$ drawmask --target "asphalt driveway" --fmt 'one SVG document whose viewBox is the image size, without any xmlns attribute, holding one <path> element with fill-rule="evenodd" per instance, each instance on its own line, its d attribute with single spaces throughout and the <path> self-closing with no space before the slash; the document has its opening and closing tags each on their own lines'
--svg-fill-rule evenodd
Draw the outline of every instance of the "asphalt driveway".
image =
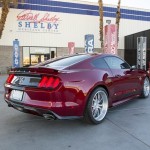
<svg viewBox="0 0 150 150">
<path fill-rule="evenodd" d="M 4 91 L 3 86 L 5 80 L 7 76 L 0 76 L 0 150 L 112 150 L 150 150 L 150 97 L 146 99 L 136 99 L 120 106 L 109 110 L 107 117 L 104 122 L 98 125 L 89 125 L 85 123 L 80 120 L 67 120 L 63 121 L 61 120 L 53 121 L 49 121 L 39 117 L 19 112 L 11 108 L 8 108 L 4 100 L 3 95 Z"/>
</svg>

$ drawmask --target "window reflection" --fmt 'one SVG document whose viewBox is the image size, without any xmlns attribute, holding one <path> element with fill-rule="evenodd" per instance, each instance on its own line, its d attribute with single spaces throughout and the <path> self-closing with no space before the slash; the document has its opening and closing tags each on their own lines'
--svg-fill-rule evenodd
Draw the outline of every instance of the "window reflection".
<svg viewBox="0 0 150 150">
<path fill-rule="evenodd" d="M 27 67 L 25 66 L 35 65 L 41 62 L 43 62 L 52 58 L 56 58 L 56 48 L 39 47 L 23 47 L 23 66 Z"/>
<path fill-rule="evenodd" d="M 23 66 L 25 66 L 30 65 L 30 61 L 29 52 L 29 47 L 23 47 Z"/>
</svg>

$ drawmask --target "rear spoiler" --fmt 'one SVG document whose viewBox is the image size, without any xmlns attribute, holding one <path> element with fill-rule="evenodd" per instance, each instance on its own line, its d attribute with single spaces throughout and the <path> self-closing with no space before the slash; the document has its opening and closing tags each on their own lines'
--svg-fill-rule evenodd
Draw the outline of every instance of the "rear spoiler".
<svg viewBox="0 0 150 150">
<path fill-rule="evenodd" d="M 21 75 L 19 74 L 24 75 L 22 74 L 26 75 L 31 74 L 29 75 L 33 74 L 35 75 L 38 74 L 50 74 L 48 73 L 53 74 L 58 74 L 59 70 L 54 69 L 41 66 L 37 66 L 39 67 L 27 67 L 13 68 L 10 70 L 10 74 L 17 74 Z"/>
</svg>

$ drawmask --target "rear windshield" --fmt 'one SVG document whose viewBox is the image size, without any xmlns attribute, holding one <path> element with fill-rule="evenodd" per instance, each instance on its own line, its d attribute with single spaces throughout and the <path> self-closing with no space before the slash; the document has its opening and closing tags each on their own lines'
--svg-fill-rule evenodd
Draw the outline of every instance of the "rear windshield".
<svg viewBox="0 0 150 150">
<path fill-rule="evenodd" d="M 60 69 L 60 70 L 68 67 L 72 65 L 87 59 L 90 58 L 90 55 L 76 55 L 68 57 L 67 57 L 55 60 L 48 63 L 41 65 L 46 67 L 49 68 Z"/>
</svg>

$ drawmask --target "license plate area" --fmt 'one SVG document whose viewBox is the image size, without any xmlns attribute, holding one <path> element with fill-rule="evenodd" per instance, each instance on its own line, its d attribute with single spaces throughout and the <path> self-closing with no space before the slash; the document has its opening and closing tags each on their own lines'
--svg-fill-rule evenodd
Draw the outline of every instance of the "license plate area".
<svg viewBox="0 0 150 150">
<path fill-rule="evenodd" d="M 23 97 L 23 91 L 16 90 L 12 90 L 11 93 L 10 98 L 11 100 L 22 101 Z"/>
</svg>

